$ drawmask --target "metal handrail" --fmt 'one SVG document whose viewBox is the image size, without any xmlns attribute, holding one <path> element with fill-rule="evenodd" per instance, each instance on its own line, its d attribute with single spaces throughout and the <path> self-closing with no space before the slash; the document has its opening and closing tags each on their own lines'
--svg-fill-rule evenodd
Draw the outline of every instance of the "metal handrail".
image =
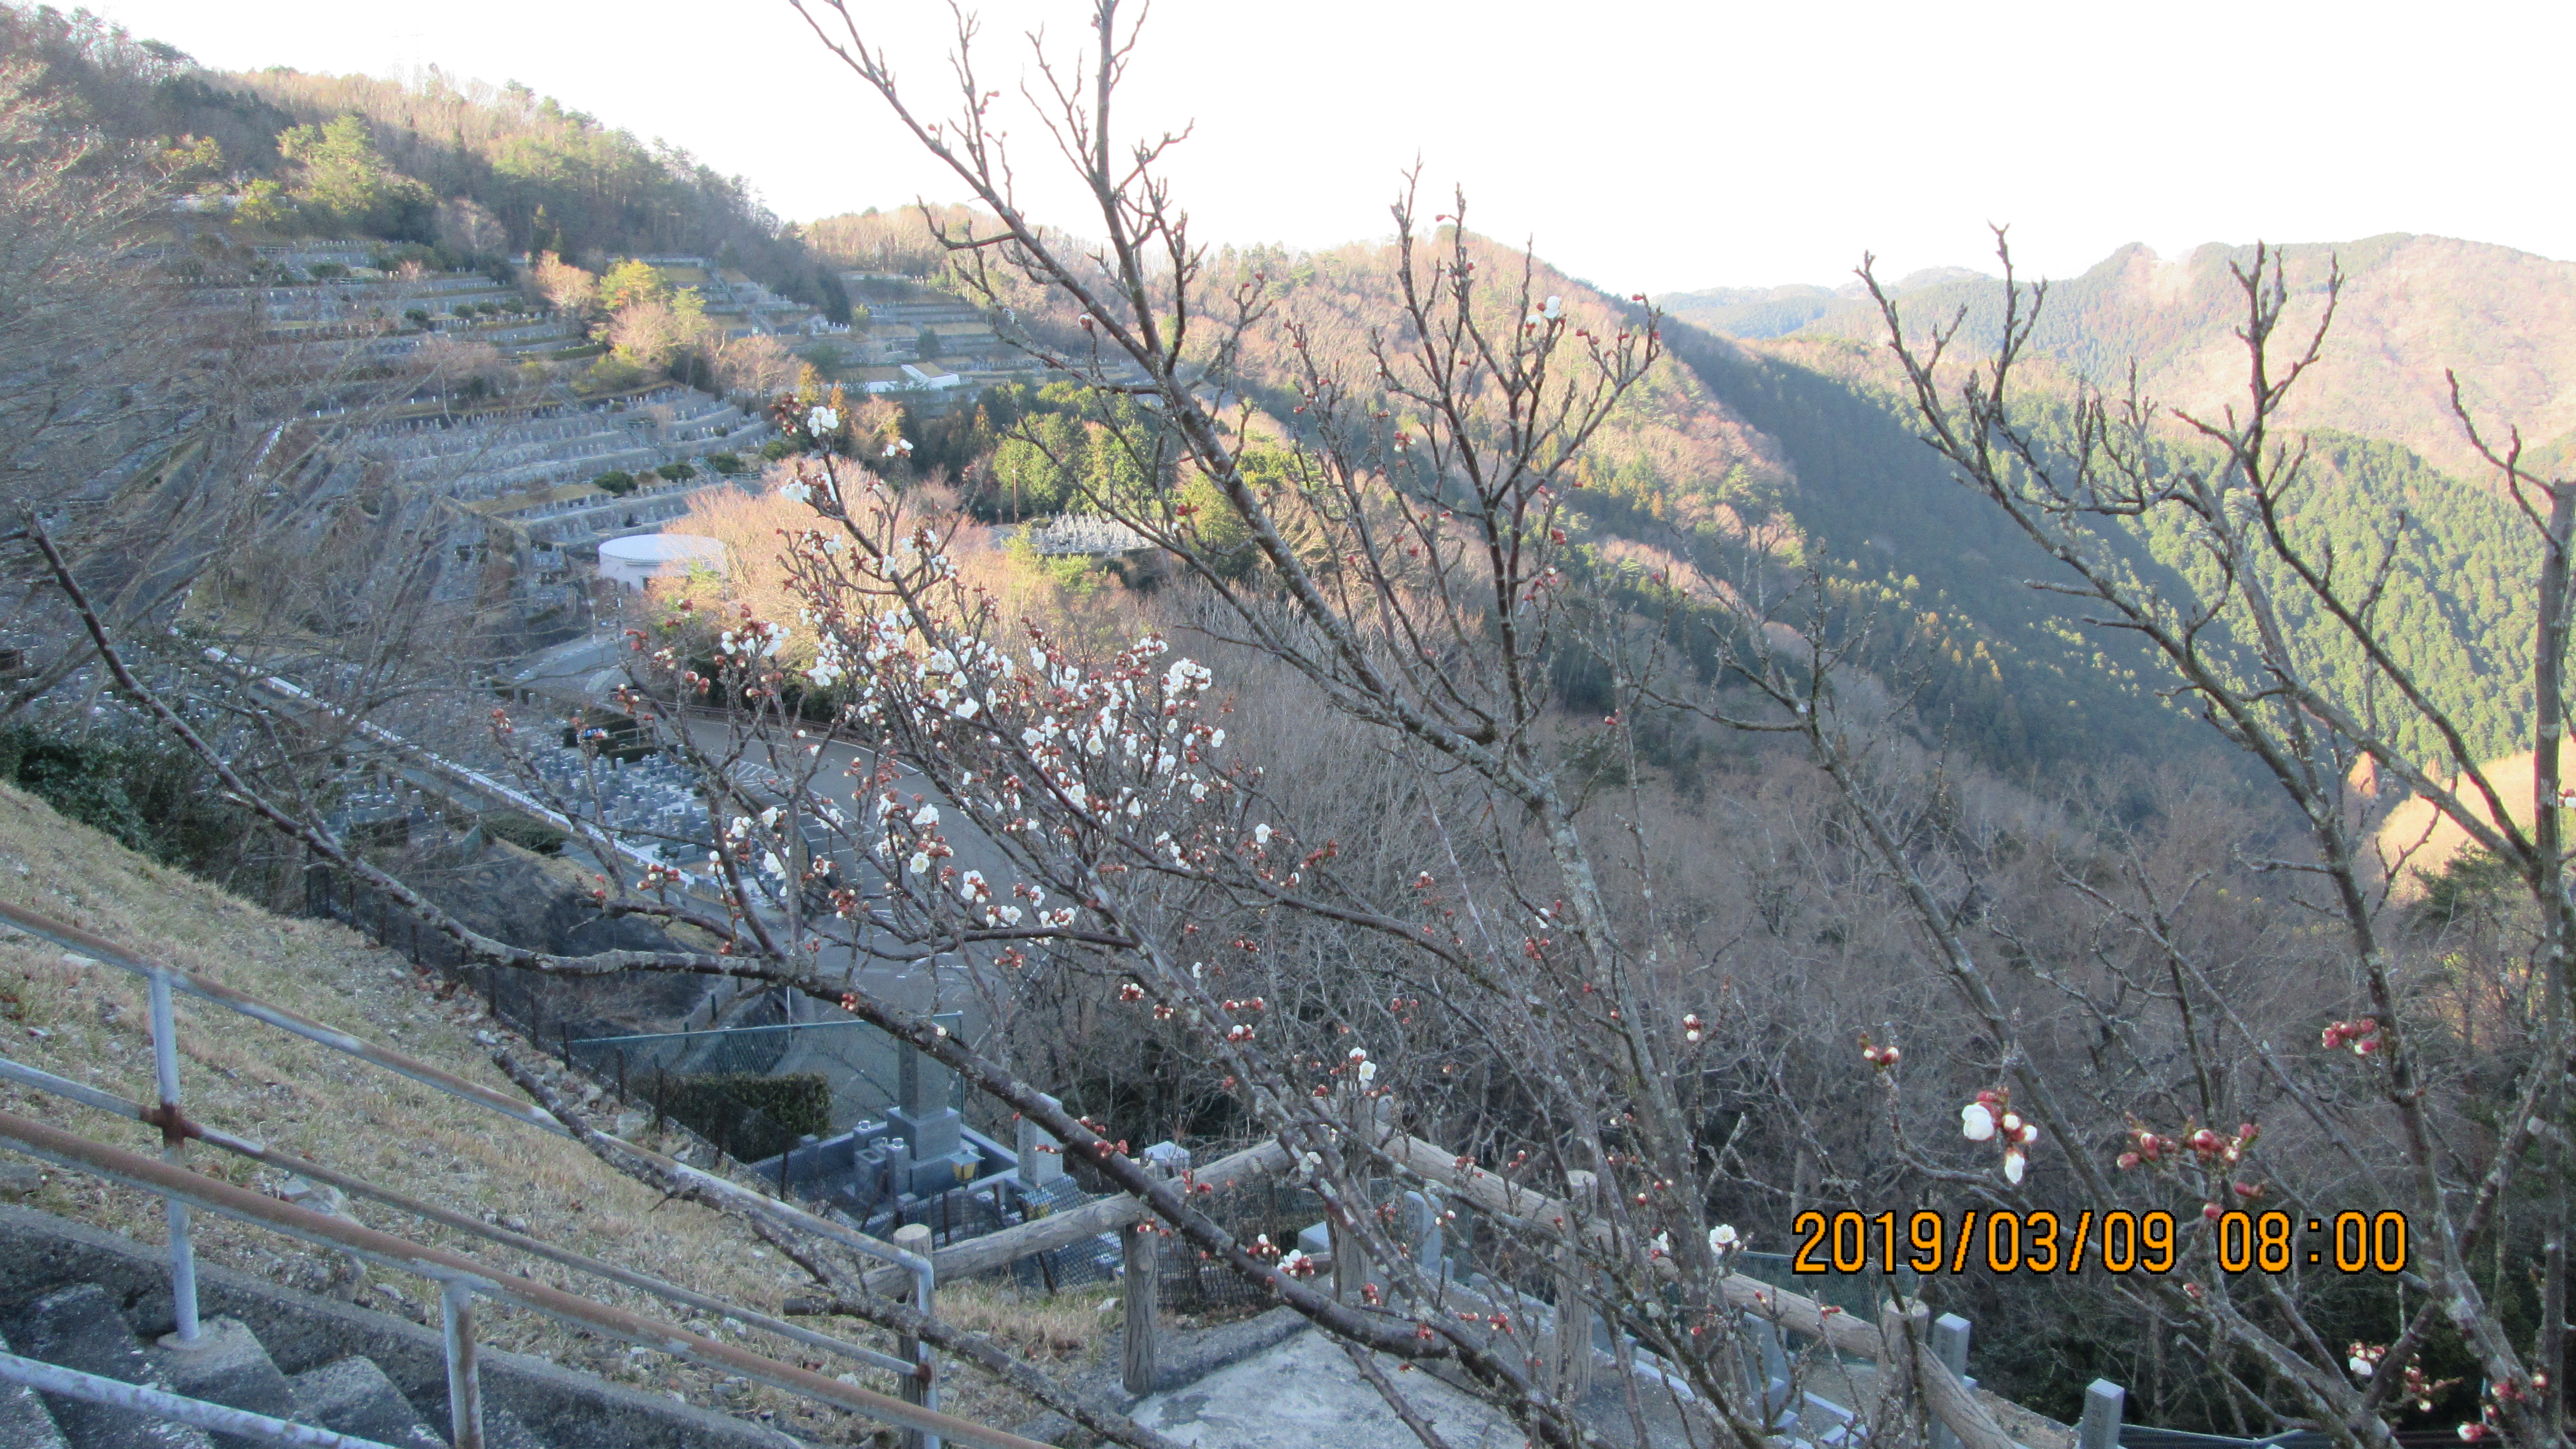
<svg viewBox="0 0 2576 1449">
<path fill-rule="evenodd" d="M 455 1212 L 199 1122 L 189 1121 L 184 1127 L 187 1137 L 292 1174 L 376 1201 L 431 1222 L 701 1311 L 729 1316 L 742 1323 L 869 1366 L 904 1375 L 915 1373 L 916 1365 L 880 1351 L 853 1344 L 788 1321 Z M 154 1115 L 139 1103 L 0 1056 L 0 1077 L 145 1124 L 155 1123 Z"/>
<path fill-rule="evenodd" d="M 165 1159 L 179 1163 L 189 1137 L 206 1131 L 191 1124 L 180 1109 L 173 994 L 179 991 L 347 1054 L 525 1125 L 566 1138 L 575 1134 L 549 1115 L 487 1087 L 182 969 L 142 959 L 86 931 L 0 900 L 0 921 L 148 980 L 159 1108 L 139 1118 L 163 1130 Z M 932 1312 L 935 1270 L 930 1259 L 632 1143 L 620 1145 L 670 1175 L 746 1208 L 756 1210 L 866 1255 L 895 1264 L 913 1279 L 915 1309 L 927 1318 Z M 187 1343 L 198 1335 L 194 1261 L 185 1200 L 166 1195 L 177 1337 Z M 938 1403 L 938 1361 L 929 1344 L 910 1339 L 914 1360 L 900 1371 L 919 1382 L 922 1408 L 935 1410 Z M 123 1111 L 132 1103 L 37 1072 L 71 1090 L 63 1093 L 105 1110 Z M 758 1311 L 726 1304 L 725 1311 L 747 1323 Z M 466 1306 L 450 1301 L 447 1308 L 451 1320 Z M 810 1332 L 786 1324 L 792 1339 Z M 940 1449 L 935 1436 L 922 1449 Z"/>
<path fill-rule="evenodd" d="M 372 1262 L 440 1284 L 451 1349 L 464 1339 L 467 1376 L 459 1379 L 457 1354 L 450 1352 L 450 1388 L 457 1449 L 481 1449 L 478 1394 L 471 1374 L 470 1301 L 479 1296 L 537 1313 L 568 1325 L 665 1352 L 918 1433 L 984 1449 L 1045 1449 L 1036 1442 L 783 1363 L 665 1322 L 606 1305 L 503 1271 L 460 1254 L 424 1245 L 291 1204 L 145 1155 L 102 1144 L 46 1124 L 0 1111 L 0 1140 L 37 1158 Z"/>
<path fill-rule="evenodd" d="M 85 931 L 0 901 L 0 921 L 140 976 L 168 972 L 174 990 L 277 1027 L 549 1134 L 571 1139 L 571 1130 L 540 1110 L 493 1089 L 283 1008 L 272 1006 L 235 989 L 183 969 L 145 961 Z M 918 1276 L 931 1271 L 929 1258 L 805 1212 L 788 1203 L 705 1172 L 636 1144 L 624 1145 L 648 1162 L 732 1198 L 758 1203 L 766 1210 L 782 1213 L 806 1230 L 828 1237 L 865 1255 L 896 1264 Z"/>
</svg>

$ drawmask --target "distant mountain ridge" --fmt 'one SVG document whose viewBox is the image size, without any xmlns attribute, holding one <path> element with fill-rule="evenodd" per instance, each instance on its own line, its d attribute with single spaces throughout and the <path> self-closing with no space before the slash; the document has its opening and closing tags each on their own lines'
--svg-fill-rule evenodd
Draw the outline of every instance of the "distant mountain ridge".
<svg viewBox="0 0 2576 1449">
<path fill-rule="evenodd" d="M 2482 478 L 2485 472 L 2451 414 L 2445 369 L 2457 369 L 2464 396 L 2483 422 L 2518 424 L 2528 442 L 2561 458 L 2576 450 L 2576 265 L 2490 244 L 2429 235 L 2391 234 L 2347 242 L 2295 244 L 2280 248 L 2293 302 L 2291 326 L 2312 326 L 2322 311 L 2328 267 L 2339 261 L 2346 280 L 2325 351 L 2285 415 L 2291 425 L 2397 442 L 2458 477 Z M 2133 243 L 2077 277 L 2050 282 L 2035 345 L 2103 386 L 2120 386 L 2134 358 L 2143 390 L 2166 405 L 2198 411 L 2222 409 L 2242 394 L 2243 346 L 2233 335 L 2244 305 L 2229 267 L 2251 265 L 2254 248 L 2211 243 L 2171 261 Z M 1661 300 L 1676 317 L 1742 339 L 1821 334 L 1874 340 L 1882 326 L 1874 305 L 1851 290 L 1785 287 L 1675 293 Z M 1899 284 L 1903 312 L 1925 324 L 1968 308 L 1970 347 L 1991 347 L 2000 324 L 2001 282 L 1972 274 L 1936 280 L 1916 275 Z"/>
</svg>

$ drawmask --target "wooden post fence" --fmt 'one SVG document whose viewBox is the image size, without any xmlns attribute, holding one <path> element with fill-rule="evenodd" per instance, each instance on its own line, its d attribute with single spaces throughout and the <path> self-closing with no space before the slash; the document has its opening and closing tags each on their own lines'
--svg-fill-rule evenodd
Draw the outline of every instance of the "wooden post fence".
<svg viewBox="0 0 2576 1449">
<path fill-rule="evenodd" d="M 1160 1225 L 1149 1217 L 1120 1228 L 1122 1255 L 1123 1348 L 1122 1355 L 1122 1383 L 1129 1393 L 1143 1396 L 1155 1390 L 1159 1307 Z M 1148 1163 L 1147 1171 L 1160 1178 L 1162 1170 Z"/>
</svg>

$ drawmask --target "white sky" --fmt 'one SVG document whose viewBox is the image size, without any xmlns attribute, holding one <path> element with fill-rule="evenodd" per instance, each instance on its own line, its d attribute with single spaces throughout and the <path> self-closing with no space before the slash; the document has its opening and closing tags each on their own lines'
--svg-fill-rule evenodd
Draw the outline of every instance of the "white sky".
<svg viewBox="0 0 2576 1449">
<path fill-rule="evenodd" d="M 2576 203 L 2566 195 L 2571 128 L 2560 69 L 2576 46 L 2576 6 L 2561 0 L 2175 0 L 2153 7 L 2099 0 L 1593 0 L 1583 5 L 1409 0 L 1162 0 L 1151 13 L 1124 113 L 1130 127 L 1198 126 L 1172 171 L 1203 240 L 1320 245 L 1381 234 L 1399 173 L 1419 155 L 1431 188 L 1467 187 L 1471 222 L 1618 292 L 1844 279 L 1865 249 L 1890 269 L 1991 263 L 1986 223 L 2011 222 L 2024 269 L 2071 274 L 2132 240 L 2170 256 L 2204 241 L 2334 241 L 2393 231 L 2436 232 L 2576 259 Z M 103 13 L 218 67 L 390 72 L 434 62 L 455 76 L 520 81 L 612 124 L 687 147 L 723 171 L 747 175 L 780 214 L 796 219 L 963 192 L 918 158 L 780 0 L 705 3 L 443 0 L 421 5 L 312 0 L 92 0 Z M 852 0 L 925 101 L 946 100 L 946 7 L 923 0 Z M 1083 0 L 994 0 L 986 5 L 985 83 L 1009 90 L 1025 70 L 1024 29 L 1044 20 L 1060 44 L 1079 38 Z M 1038 215 L 1088 234 L 1075 194 L 1029 185 Z M 1023 176 L 1046 173 L 1037 125 L 1019 117 Z"/>
</svg>

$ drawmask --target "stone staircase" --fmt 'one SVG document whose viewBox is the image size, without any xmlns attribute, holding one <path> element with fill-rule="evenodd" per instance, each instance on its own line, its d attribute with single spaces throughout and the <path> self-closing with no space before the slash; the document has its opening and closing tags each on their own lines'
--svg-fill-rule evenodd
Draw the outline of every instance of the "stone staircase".
<svg viewBox="0 0 2576 1449">
<path fill-rule="evenodd" d="M 282 1372 L 253 1332 L 237 1319 L 217 1319 L 203 1325 L 197 1343 L 183 1348 L 167 1337 L 156 1342 L 142 1338 L 104 1287 L 83 1283 L 50 1293 L 21 1308 L 0 1345 L 43 1362 L 406 1449 L 445 1449 L 447 1442 L 374 1360 L 354 1353 L 291 1376 Z M 209 1449 L 257 1442 L 158 1419 L 146 1412 L 19 1388 L 0 1417 L 9 1444 L 70 1449 L 122 1449 L 169 1445 L 171 1449 Z M 505 1410 L 486 1411 L 485 1436 L 490 1449 L 546 1449 L 545 1444 Z"/>
<path fill-rule="evenodd" d="M 403 1449 L 449 1449 L 446 1383 L 440 1335 L 407 1321 L 281 1288 L 210 1265 L 200 1265 L 199 1289 L 207 1314 L 195 1346 L 177 1347 L 171 1337 L 167 1265 L 143 1245 L 27 1209 L 0 1211 L 0 1352 Z M 716 1414 L 537 1360 L 485 1348 L 480 1355 L 487 1449 L 795 1449 L 801 1442 L 759 1423 Z M 246 1449 L 262 1441 L 199 1429 L 144 1412 L 34 1390 L 0 1379 L 0 1449 Z"/>
</svg>

